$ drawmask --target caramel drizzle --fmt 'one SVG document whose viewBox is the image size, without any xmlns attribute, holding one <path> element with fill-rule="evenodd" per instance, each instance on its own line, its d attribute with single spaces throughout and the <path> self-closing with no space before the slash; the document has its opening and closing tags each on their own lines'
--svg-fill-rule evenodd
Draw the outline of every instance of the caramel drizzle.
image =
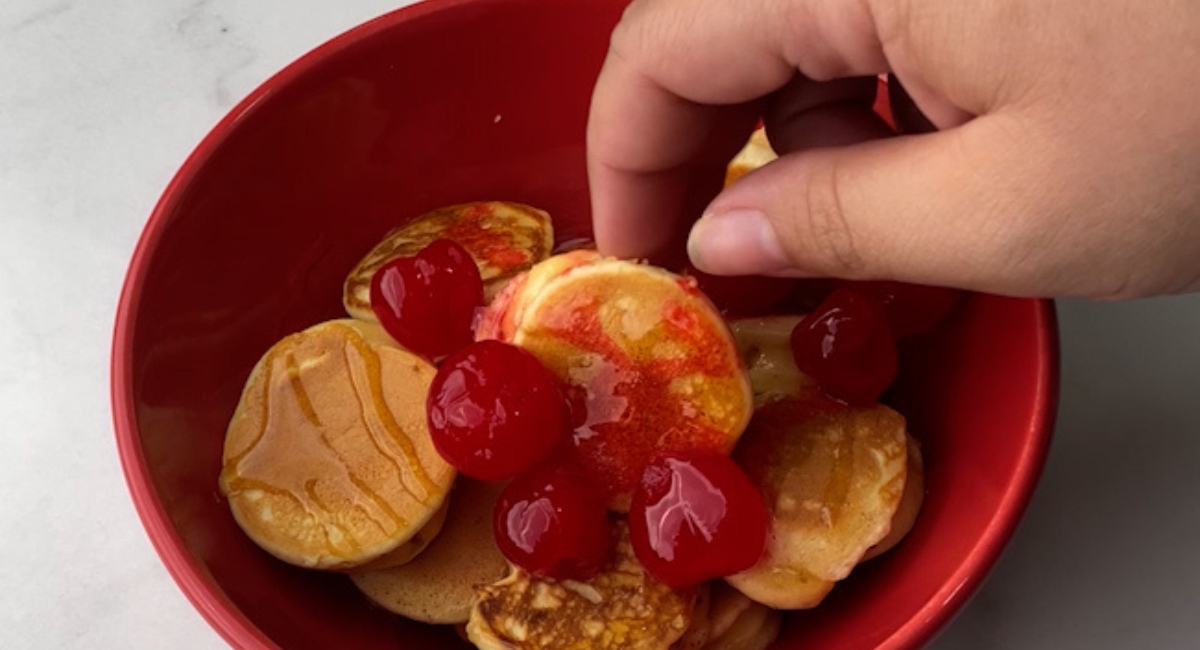
<svg viewBox="0 0 1200 650">
<path fill-rule="evenodd" d="M 376 415 L 391 439 L 400 447 L 411 473 L 428 493 L 437 493 L 438 484 L 430 477 L 421 463 L 416 449 L 411 439 L 399 425 L 387 404 L 383 391 L 382 364 L 378 353 L 370 347 L 362 337 L 349 327 L 345 327 L 350 342 L 358 353 L 366 368 L 372 405 Z"/>
<path fill-rule="evenodd" d="M 307 392 L 300 378 L 300 370 L 299 365 L 294 354 L 289 353 L 286 358 L 287 376 L 297 402 L 307 420 L 315 427 L 321 428 L 323 426 Z"/>
<path fill-rule="evenodd" d="M 419 502 L 426 505 L 438 487 L 421 463 L 412 440 L 399 425 L 384 398 L 381 361 L 377 352 L 352 328 L 342 326 L 346 342 L 356 351 L 365 371 L 370 402 L 375 418 L 367 418 L 367 402 L 360 387 L 353 381 L 352 363 L 346 346 L 342 350 L 360 411 L 360 421 L 365 425 L 375 449 L 396 468 L 402 488 Z M 317 490 L 318 479 L 311 478 L 303 482 L 304 496 L 262 480 L 240 476 L 239 467 L 260 445 L 272 429 L 272 385 L 283 346 L 276 346 L 262 361 L 261 415 L 252 441 L 239 453 L 227 460 L 222 472 L 221 483 L 227 495 L 250 489 L 292 501 L 303 511 L 324 524 L 313 527 L 320 530 L 326 550 L 333 556 L 349 556 L 360 552 L 362 547 L 346 527 L 321 514 L 333 512 L 329 504 L 324 503 Z M 308 423 L 319 430 L 320 444 L 346 472 L 346 479 L 398 529 L 409 525 L 383 497 L 351 469 L 351 465 L 333 445 L 300 376 L 299 364 L 294 354 L 288 351 L 283 360 L 288 385 L 299 409 Z M 395 454 L 387 452 L 377 437 L 379 424 L 404 455 L 408 471 L 404 471 Z M 361 502 L 353 506 L 386 534 L 388 526 L 374 516 Z M 406 474 L 414 476 L 425 490 L 424 497 L 417 495 L 404 479 Z M 340 545 L 331 540 L 329 526 L 343 533 Z"/>
<path fill-rule="evenodd" d="M 340 554 L 347 556 L 355 554 L 361 551 L 361 546 L 345 526 L 334 522 L 327 522 L 342 533 L 342 538 L 349 547 L 349 552 L 339 553 L 337 546 L 329 537 L 328 527 L 324 526 L 318 527 L 322 534 L 327 552 L 331 555 L 336 556 Z M 316 489 L 318 479 L 310 479 L 304 482 L 305 496 L 320 510 L 326 512 L 332 512 L 330 506 L 322 501 Z M 371 518 L 378 526 L 379 522 Z M 327 442 L 323 435 L 322 438 L 323 442 Z M 353 479 L 353 474 L 348 472 Z"/>
</svg>

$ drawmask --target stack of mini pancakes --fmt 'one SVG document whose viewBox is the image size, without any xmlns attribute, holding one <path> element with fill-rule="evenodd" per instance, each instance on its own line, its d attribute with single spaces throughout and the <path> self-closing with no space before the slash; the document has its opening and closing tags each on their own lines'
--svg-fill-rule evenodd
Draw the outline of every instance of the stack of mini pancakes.
<svg viewBox="0 0 1200 650">
<path fill-rule="evenodd" d="M 800 316 L 745 319 L 728 323 L 730 345 L 744 367 L 748 393 L 723 389 L 727 399 L 745 400 L 745 413 L 729 420 L 732 455 L 761 490 L 772 520 L 763 561 L 749 571 L 691 589 L 671 590 L 647 575 L 632 553 L 619 497 L 610 516 L 613 554 L 600 574 L 585 582 L 546 580 L 511 566 L 498 551 L 492 532 L 492 509 L 503 485 L 460 477 L 434 450 L 425 421 L 425 400 L 435 369 L 429 361 L 402 348 L 379 327 L 369 305 L 369 279 L 388 259 L 414 254 L 437 238 L 451 238 L 472 253 L 493 304 L 524 305 L 514 294 L 554 278 L 581 264 L 552 257 L 553 232 L 548 214 L 514 203 L 482 202 L 437 209 L 392 231 L 349 273 L 342 298 L 350 318 L 322 323 L 284 339 L 269 349 L 253 370 L 227 432 L 220 485 L 240 526 L 252 540 L 277 558 L 301 567 L 344 572 L 377 605 L 413 620 L 457 626 L 465 638 L 484 650 L 542 649 L 759 650 L 772 644 L 780 629 L 781 609 L 813 608 L 856 564 L 895 546 L 913 524 L 924 492 L 920 452 L 900 415 L 882 406 L 852 408 L 826 400 L 791 360 L 788 335 Z M 626 279 L 667 288 L 655 270 L 628 262 L 606 261 L 589 252 L 586 257 L 600 301 L 629 315 L 643 313 L 619 292 Z M 484 313 L 479 330 L 497 338 L 535 322 L 540 312 L 515 314 L 508 308 Z M 730 165 L 735 176 L 772 158 L 760 133 L 748 146 L 750 159 Z M 622 321 L 627 337 L 654 329 L 632 315 Z M 638 299 L 662 302 L 652 291 Z M 675 343 L 658 341 L 657 350 L 670 349 Z"/>
</svg>

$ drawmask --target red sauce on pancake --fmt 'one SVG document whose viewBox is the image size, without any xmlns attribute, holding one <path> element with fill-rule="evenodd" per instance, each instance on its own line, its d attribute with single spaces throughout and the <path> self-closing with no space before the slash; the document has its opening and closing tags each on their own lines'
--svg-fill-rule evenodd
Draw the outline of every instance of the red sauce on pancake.
<svg viewBox="0 0 1200 650">
<path fill-rule="evenodd" d="M 461 218 L 450 223 L 446 229 L 445 236 L 466 248 L 478 259 L 484 260 L 487 265 L 508 269 L 527 264 L 532 261 L 528 250 L 515 246 L 510 236 L 501 230 L 493 230 L 482 227 L 481 221 L 491 216 L 493 212 L 490 206 L 478 204 L 469 206 L 462 211 Z"/>
<path fill-rule="evenodd" d="M 574 403 L 574 457 L 604 490 L 611 503 L 626 503 L 650 459 L 663 450 L 708 450 L 726 454 L 732 443 L 730 432 L 717 427 L 702 405 L 671 386 L 675 381 L 692 377 L 704 382 L 737 376 L 736 360 L 731 358 L 723 334 L 687 306 L 671 299 L 665 302 L 654 338 L 688 352 L 681 356 L 659 357 L 648 349 L 627 350 L 606 331 L 599 317 L 598 297 L 577 294 L 543 315 L 540 330 L 579 351 L 566 363 L 568 390 Z M 585 407 L 580 415 L 580 401 Z"/>
</svg>

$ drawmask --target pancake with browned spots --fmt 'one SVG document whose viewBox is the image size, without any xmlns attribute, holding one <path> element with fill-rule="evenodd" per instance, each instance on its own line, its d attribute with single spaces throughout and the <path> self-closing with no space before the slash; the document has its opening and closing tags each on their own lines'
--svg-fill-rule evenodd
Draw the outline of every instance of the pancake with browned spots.
<svg viewBox="0 0 1200 650">
<path fill-rule="evenodd" d="M 689 627 L 697 590 L 674 590 L 658 582 L 647 574 L 634 555 L 623 520 L 614 520 L 610 530 L 614 544 L 612 556 L 600 573 L 586 582 L 564 581 L 537 578 L 519 569 L 503 581 L 479 589 L 479 599 L 472 611 L 467 630 L 470 639 L 480 650 L 667 650 Z"/>
</svg>

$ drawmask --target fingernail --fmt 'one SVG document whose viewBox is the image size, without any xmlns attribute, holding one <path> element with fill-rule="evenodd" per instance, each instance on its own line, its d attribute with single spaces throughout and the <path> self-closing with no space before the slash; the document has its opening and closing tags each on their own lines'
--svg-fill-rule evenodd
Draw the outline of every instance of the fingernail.
<svg viewBox="0 0 1200 650">
<path fill-rule="evenodd" d="M 703 271 L 722 274 L 771 274 L 791 269 L 792 264 L 784 252 L 771 223 L 761 211 L 750 209 L 731 209 L 723 211 L 705 213 L 692 227 L 687 244 L 688 254 L 694 264 Z"/>
</svg>

